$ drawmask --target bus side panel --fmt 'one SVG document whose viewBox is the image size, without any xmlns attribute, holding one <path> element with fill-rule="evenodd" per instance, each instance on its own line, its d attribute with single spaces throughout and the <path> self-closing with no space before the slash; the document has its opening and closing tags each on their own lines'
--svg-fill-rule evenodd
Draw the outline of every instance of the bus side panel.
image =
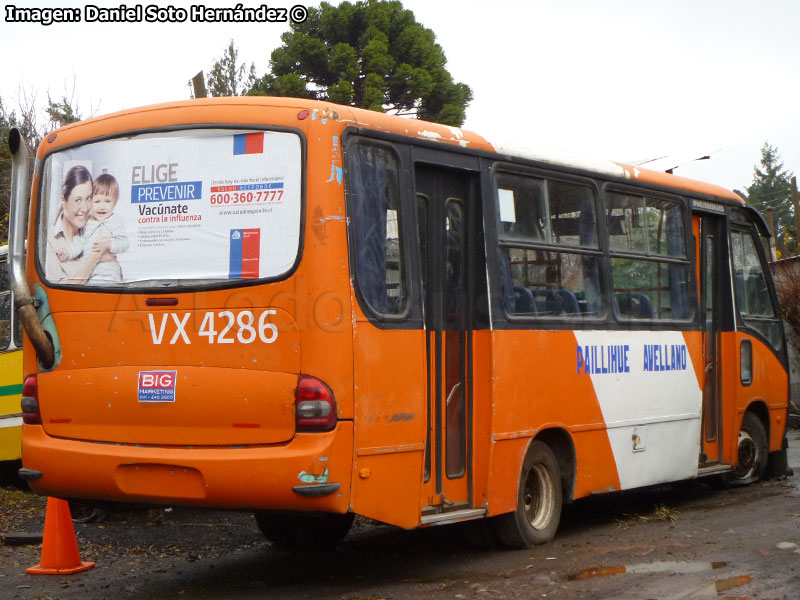
<svg viewBox="0 0 800 600">
<path fill-rule="evenodd" d="M 698 351 L 689 347 L 699 345 L 699 336 L 690 336 L 688 342 L 682 331 L 599 331 L 581 330 L 575 332 L 578 344 L 574 363 L 578 379 L 590 378 L 606 425 L 618 472 L 621 490 L 696 477 L 700 450 L 702 394 L 693 360 Z"/>
<path fill-rule="evenodd" d="M 517 506 L 517 497 L 521 468 L 531 437 L 520 437 L 509 439 L 495 439 L 492 445 L 489 485 L 489 495 L 488 517 L 513 511 Z"/>
<path fill-rule="evenodd" d="M 588 425 L 586 430 L 579 431 L 579 427 L 573 427 L 573 442 L 575 447 L 576 463 L 576 478 L 573 495 L 574 499 L 596 494 L 621 490 L 621 485 L 616 460 L 612 451 L 608 433 L 604 425 L 600 426 Z"/>
<path fill-rule="evenodd" d="M 8 461 L 19 460 L 21 457 L 21 444 L 22 422 L 21 417 L 0 418 L 0 461 Z"/>
<path fill-rule="evenodd" d="M 303 249 L 303 258 L 297 272 L 290 280 L 302 305 L 298 304 L 296 318 L 302 339 L 301 373 L 321 378 L 334 392 L 339 419 L 351 419 L 353 415 L 352 382 L 353 370 L 352 347 L 353 343 L 347 237 L 347 228 L 340 138 L 342 129 L 342 123 L 315 112 L 309 124 L 308 139 L 307 184 Z"/>
<path fill-rule="evenodd" d="M 533 436 L 544 428 L 557 427 L 572 432 L 592 432 L 573 436 L 578 461 L 575 498 L 597 491 L 620 489 L 616 463 L 606 431 L 602 412 L 590 377 L 577 372 L 577 341 L 573 331 L 499 330 L 492 333 L 495 337 L 495 385 L 493 409 L 493 441 Z M 520 457 L 496 443 L 492 449 L 491 470 L 490 510 L 492 514 L 513 510 L 516 505 L 516 490 L 523 453 Z M 513 470 L 513 477 L 497 476 L 507 469 Z M 513 457 L 516 462 L 512 466 L 505 463 Z"/>
<path fill-rule="evenodd" d="M 22 351 L 11 351 L 0 355 L 0 461 L 17 460 L 21 458 L 21 438 L 22 422 L 20 414 L 21 409 L 20 405 L 22 384 Z"/>
<path fill-rule="evenodd" d="M 787 402 L 789 391 L 789 376 L 774 353 L 759 339 L 744 332 L 721 332 L 722 353 L 729 358 L 723 362 L 723 398 L 735 399 L 735 403 L 730 401 L 723 401 L 723 417 L 725 432 L 730 432 L 725 441 L 725 461 L 735 465 L 739 428 L 745 411 L 756 403 L 763 403 L 769 412 L 768 436 L 769 452 L 780 450 L 785 432 L 787 414 Z M 751 385 L 743 385 L 741 379 L 741 363 L 740 352 L 741 342 L 746 339 L 751 341 L 753 355 L 752 380 Z"/>
<path fill-rule="evenodd" d="M 423 479 L 427 386 L 425 335 L 424 330 L 380 330 L 362 317 L 358 317 L 354 333 L 354 445 L 355 449 L 352 497 L 352 510 L 358 514 L 403 527 L 414 527 L 420 523 L 420 486 Z"/>
<path fill-rule="evenodd" d="M 683 336 L 694 371 L 697 382 L 698 388 L 702 390 L 704 385 L 705 377 L 703 358 L 703 332 L 697 331 L 684 331 Z"/>
<path fill-rule="evenodd" d="M 473 374 L 472 382 L 473 388 L 472 419 L 472 463 L 473 473 L 472 489 L 473 507 L 484 507 L 488 501 L 488 493 L 492 439 L 492 413 L 494 358 L 494 353 L 492 348 L 493 334 L 490 330 L 476 330 L 473 334 L 473 358 L 472 362 Z"/>
<path fill-rule="evenodd" d="M 699 352 L 700 336 L 676 331 L 506 331 L 498 332 L 494 440 L 536 435 L 543 429 L 560 428 L 571 431 L 576 453 L 575 497 L 695 477 L 697 470 L 700 436 L 701 391 L 694 363 Z M 513 484 L 492 477 L 492 511 L 498 510 L 493 496 L 508 499 L 509 490 L 500 493 L 496 486 Z M 499 455 L 492 460 L 492 468 L 499 468 L 499 460 L 509 459 Z"/>
</svg>

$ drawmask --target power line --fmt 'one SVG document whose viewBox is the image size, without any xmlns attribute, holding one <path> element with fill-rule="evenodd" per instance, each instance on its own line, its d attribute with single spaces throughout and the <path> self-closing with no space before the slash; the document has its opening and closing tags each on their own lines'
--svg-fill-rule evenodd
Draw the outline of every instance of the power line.
<svg viewBox="0 0 800 600">
<path fill-rule="evenodd" d="M 777 190 L 767 193 L 761 194 L 761 197 L 766 197 L 782 195 L 789 194 L 791 190 L 787 189 L 785 191 Z"/>
<path fill-rule="evenodd" d="M 753 204 L 757 203 L 772 207 L 781 205 L 787 202 L 791 202 L 791 198 L 787 196 L 783 198 L 778 198 L 770 200 L 765 200 L 761 198 L 758 199 L 748 200 L 748 203 Z"/>
</svg>

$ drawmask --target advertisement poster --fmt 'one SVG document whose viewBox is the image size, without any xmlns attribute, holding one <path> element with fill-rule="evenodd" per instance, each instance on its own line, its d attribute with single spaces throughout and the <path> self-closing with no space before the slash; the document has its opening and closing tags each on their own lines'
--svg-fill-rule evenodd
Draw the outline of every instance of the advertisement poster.
<svg viewBox="0 0 800 600">
<path fill-rule="evenodd" d="M 142 285 L 187 281 L 232 280 L 277 277 L 292 269 L 298 253 L 301 211 L 301 142 L 296 134 L 277 132 L 220 130 L 192 130 L 179 132 L 147 134 L 98 142 L 59 152 L 47 158 L 43 225 L 46 242 L 41 258 L 48 282 L 109 286 L 138 283 Z"/>
</svg>

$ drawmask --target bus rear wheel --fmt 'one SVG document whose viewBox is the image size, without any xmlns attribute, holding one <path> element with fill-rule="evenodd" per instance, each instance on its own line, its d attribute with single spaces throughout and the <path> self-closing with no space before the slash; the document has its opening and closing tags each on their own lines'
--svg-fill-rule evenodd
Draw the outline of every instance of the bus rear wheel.
<svg viewBox="0 0 800 600">
<path fill-rule="evenodd" d="M 724 482 L 729 485 L 747 485 L 761 480 L 766 472 L 768 457 L 768 449 L 766 431 L 760 419 L 753 412 L 746 412 L 743 418 L 738 439 L 737 461 L 733 471 L 724 475 Z"/>
<path fill-rule="evenodd" d="M 331 513 L 294 513 L 267 511 L 256 511 L 254 514 L 257 525 L 264 536 L 277 547 L 287 550 L 311 550 L 332 549 L 346 536 L 354 520 L 354 513 L 337 514 Z"/>
<path fill-rule="evenodd" d="M 496 534 L 504 545 L 514 548 L 526 548 L 536 544 L 543 544 L 553 539 L 559 524 L 562 505 L 562 493 L 560 471 L 557 459 L 548 445 L 535 439 L 531 444 L 522 467 L 519 486 L 517 507 L 515 511 L 495 517 L 494 522 Z"/>
</svg>

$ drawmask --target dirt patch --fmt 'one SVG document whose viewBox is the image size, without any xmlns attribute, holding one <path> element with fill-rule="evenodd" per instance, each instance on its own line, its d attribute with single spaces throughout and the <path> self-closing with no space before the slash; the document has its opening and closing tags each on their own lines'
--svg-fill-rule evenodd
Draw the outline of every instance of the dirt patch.
<svg viewBox="0 0 800 600">
<path fill-rule="evenodd" d="M 32 531 L 36 530 L 41 531 L 43 527 L 43 517 L 47 500 L 45 497 L 35 496 L 29 492 L 23 491 L 15 487 L 0 488 L 0 532 L 6 533 Z"/>
<path fill-rule="evenodd" d="M 739 488 L 721 490 L 700 480 L 582 499 L 565 508 L 560 531 L 552 543 L 526 550 L 513 551 L 468 547 L 455 526 L 406 531 L 360 519 L 344 542 L 334 552 L 294 554 L 276 551 L 260 534 L 250 513 L 201 510 L 177 507 L 168 510 L 134 506 L 116 506 L 102 522 L 75 524 L 81 558 L 97 562 L 96 568 L 72 577 L 25 575 L 25 568 L 39 563 L 41 546 L 0 546 L 0 598 L 18 600 L 108 600 L 205 599 L 274 600 L 391 598 L 397 600 L 472 598 L 480 597 L 529 598 L 555 595 L 572 598 L 717 597 L 734 584 L 742 588 L 727 594 L 779 598 L 794 598 L 800 582 L 796 569 L 800 543 L 799 479 L 795 477 Z M 46 500 L 18 489 L 0 489 L 0 532 L 42 532 Z M 800 465 L 800 434 L 790 434 L 790 465 Z M 581 573 L 604 576 L 579 577 Z M 713 568 L 697 569 L 699 563 Z"/>
</svg>

